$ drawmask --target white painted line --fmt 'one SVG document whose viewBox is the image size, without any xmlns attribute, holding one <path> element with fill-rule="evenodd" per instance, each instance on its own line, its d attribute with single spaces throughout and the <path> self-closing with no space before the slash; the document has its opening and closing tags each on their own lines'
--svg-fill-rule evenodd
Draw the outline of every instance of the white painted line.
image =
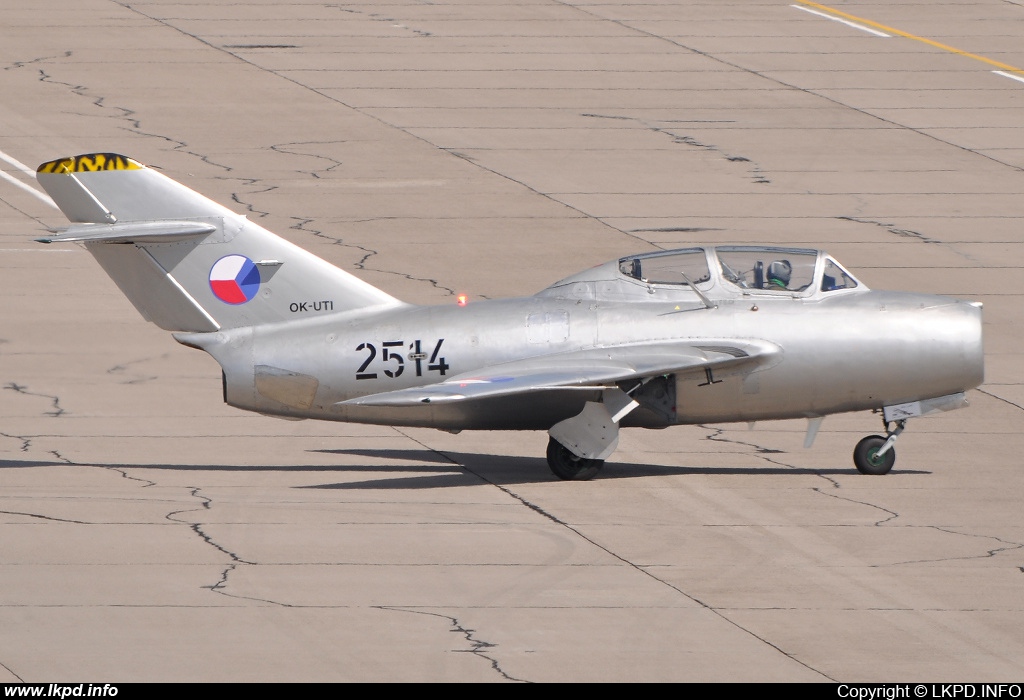
<svg viewBox="0 0 1024 700">
<path fill-rule="evenodd" d="M 49 196 L 24 183 L 5 172 L 0 169 L 0 178 L 1 178 L 23 189 L 53 208 L 58 208 Z"/>
<path fill-rule="evenodd" d="M 1002 71 L 997 70 L 995 71 L 991 71 L 995 74 L 1018 81 L 1024 83 L 1024 76 L 1016 75 Z"/>
<path fill-rule="evenodd" d="M 35 171 L 22 163 L 13 157 L 0 150 L 0 158 L 23 172 L 33 178 L 35 177 Z"/>
<path fill-rule="evenodd" d="M 58 208 L 49 196 L 22 182 L 11 176 L 0 169 L 0 178 L 4 179 L 25 190 L 45 203 L 54 208 Z M 8 163 L 24 173 L 31 178 L 35 179 L 35 171 L 31 169 L 13 157 L 0 150 L 0 159 Z"/>
<path fill-rule="evenodd" d="M 839 22 L 849 26 L 869 33 L 880 37 L 891 38 L 891 35 L 864 26 L 850 21 L 821 12 L 805 7 L 798 5 L 791 5 L 791 7 L 831 20 Z"/>
</svg>

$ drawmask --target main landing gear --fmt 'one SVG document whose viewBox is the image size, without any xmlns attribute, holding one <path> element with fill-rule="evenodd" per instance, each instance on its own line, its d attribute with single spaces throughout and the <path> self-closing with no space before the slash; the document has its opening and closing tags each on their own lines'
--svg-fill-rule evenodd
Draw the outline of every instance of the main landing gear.
<svg viewBox="0 0 1024 700">
<path fill-rule="evenodd" d="M 863 474 L 874 475 L 883 475 L 889 472 L 895 463 L 896 454 L 893 446 L 897 437 L 905 430 L 906 420 L 901 420 L 895 421 L 896 429 L 890 430 L 890 421 L 884 421 L 886 437 L 875 435 L 867 436 L 858 442 L 853 453 L 854 462 L 857 470 Z"/>
<path fill-rule="evenodd" d="M 619 421 L 640 404 L 619 388 L 604 388 L 599 402 L 587 401 L 580 413 L 557 423 L 548 430 L 550 438 L 547 450 L 547 461 L 553 473 L 559 478 L 565 480 L 588 480 L 594 477 L 604 464 L 604 460 L 614 452 L 618 442 Z M 645 381 L 635 384 L 633 391 L 644 385 Z"/>
<path fill-rule="evenodd" d="M 547 450 L 547 460 L 550 468 L 557 477 L 564 480 L 588 480 L 594 477 L 600 470 L 605 460 L 580 458 L 553 438 L 550 438 Z"/>
</svg>

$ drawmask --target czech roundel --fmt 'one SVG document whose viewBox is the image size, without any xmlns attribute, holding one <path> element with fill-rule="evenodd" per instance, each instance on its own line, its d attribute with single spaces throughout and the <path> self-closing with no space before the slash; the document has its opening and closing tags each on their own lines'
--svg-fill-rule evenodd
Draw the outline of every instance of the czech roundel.
<svg viewBox="0 0 1024 700">
<path fill-rule="evenodd" d="M 257 294 L 260 284 L 260 273 L 256 265 L 247 257 L 235 254 L 223 257 L 214 264 L 210 271 L 209 277 L 211 290 L 217 298 L 228 304 L 236 305 L 248 302 Z"/>
</svg>

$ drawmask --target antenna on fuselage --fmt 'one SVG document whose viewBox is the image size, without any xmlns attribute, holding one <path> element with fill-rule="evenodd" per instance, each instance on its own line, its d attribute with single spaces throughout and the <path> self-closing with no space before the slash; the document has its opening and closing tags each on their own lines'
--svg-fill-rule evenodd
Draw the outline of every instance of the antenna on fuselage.
<svg viewBox="0 0 1024 700">
<path fill-rule="evenodd" d="M 685 273 L 681 271 L 679 273 L 685 282 L 698 296 L 704 304 L 706 308 L 711 309 L 717 308 L 717 305 L 713 305 L 705 294 L 698 289 Z"/>
</svg>

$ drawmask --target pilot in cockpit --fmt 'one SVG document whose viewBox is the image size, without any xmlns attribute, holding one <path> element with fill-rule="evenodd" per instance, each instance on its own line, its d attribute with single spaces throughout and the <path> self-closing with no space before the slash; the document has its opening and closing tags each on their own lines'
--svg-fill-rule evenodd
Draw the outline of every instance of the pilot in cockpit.
<svg viewBox="0 0 1024 700">
<path fill-rule="evenodd" d="M 792 266 L 788 260 L 776 260 L 769 264 L 766 277 L 769 289 L 787 289 L 790 282 L 792 271 Z"/>
</svg>

